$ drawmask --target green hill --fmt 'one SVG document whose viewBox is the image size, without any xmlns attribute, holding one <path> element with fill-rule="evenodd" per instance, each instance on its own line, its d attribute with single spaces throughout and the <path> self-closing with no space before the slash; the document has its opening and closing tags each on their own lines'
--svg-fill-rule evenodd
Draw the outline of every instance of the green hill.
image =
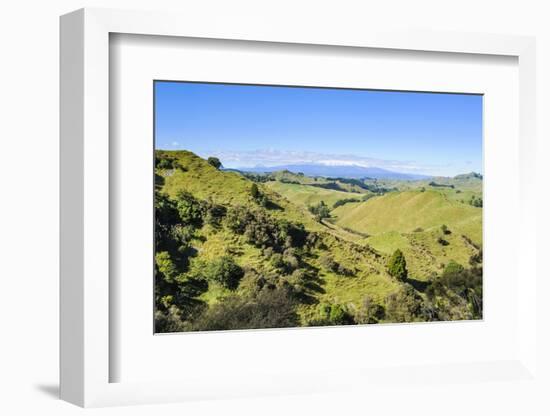
<svg viewBox="0 0 550 416">
<path fill-rule="evenodd" d="M 337 208 L 332 213 L 337 219 L 336 224 L 372 235 L 395 231 L 402 233 L 410 233 L 419 228 L 428 231 L 440 227 L 444 224 L 459 233 L 465 234 L 477 243 L 481 243 L 481 230 L 482 210 L 449 199 L 443 191 L 416 191 L 394 192 L 372 198 L 365 202 L 347 204 Z"/>
<path fill-rule="evenodd" d="M 405 191 L 389 193 L 382 196 L 372 198 L 365 202 L 347 204 L 332 211 L 337 225 L 371 235 L 366 242 L 374 248 L 388 255 L 398 249 L 404 251 L 411 271 L 420 280 L 428 279 L 431 274 L 439 272 L 451 259 L 465 266 L 481 245 L 482 239 L 482 210 L 450 199 L 443 191 Z M 449 228 L 446 235 L 442 230 L 442 224 Z"/>
<path fill-rule="evenodd" d="M 222 303 L 229 296 L 246 296 L 257 279 L 275 279 L 296 286 L 304 286 L 310 301 L 301 304 L 299 308 L 299 319 L 303 326 L 316 319 L 319 303 L 348 303 L 353 301 L 359 304 L 367 294 L 380 302 L 399 286 L 385 271 L 385 256 L 377 253 L 368 246 L 354 243 L 355 236 L 343 238 L 347 233 L 315 221 L 303 204 L 315 200 L 315 191 L 324 196 L 331 196 L 336 200 L 349 195 L 349 193 L 293 184 L 280 183 L 257 184 L 260 194 L 268 200 L 266 206 L 252 196 L 251 189 L 254 183 L 238 173 L 219 170 L 191 152 L 183 151 L 158 151 L 156 157 L 160 159 L 167 158 L 172 161 L 170 168 L 156 168 L 158 192 L 176 201 L 180 192 L 187 192 L 198 200 L 222 205 L 228 212 L 244 206 L 244 212 L 255 212 L 266 216 L 266 221 L 285 221 L 303 225 L 314 242 L 309 247 L 283 248 L 260 247 L 253 243 L 247 235 L 235 231 L 226 226 L 212 226 L 206 223 L 194 230 L 190 250 L 196 254 L 186 259 L 189 264 L 187 268 L 182 268 L 183 275 L 199 270 L 225 256 L 231 256 L 245 272 L 240 285 L 235 291 L 211 281 L 207 289 L 197 299 L 211 306 Z M 310 276 L 304 283 L 298 277 L 301 272 Z M 289 198 L 288 190 L 295 191 L 297 198 Z M 280 195 L 277 191 L 282 191 L 286 196 Z"/>
<path fill-rule="evenodd" d="M 337 201 L 348 199 L 356 199 L 360 200 L 364 195 L 341 191 L 317 187 L 315 186 L 281 182 L 277 181 L 266 182 L 266 186 L 276 192 L 283 196 L 293 203 L 304 206 L 308 206 L 316 204 L 323 200 L 328 206 L 332 207 Z"/>
<path fill-rule="evenodd" d="M 447 286 L 434 286 L 431 296 L 425 289 L 452 259 L 464 267 L 479 250 L 474 246 L 481 238 L 481 210 L 452 200 L 442 191 L 415 191 L 393 192 L 359 203 L 349 202 L 331 211 L 331 218 L 317 219 L 307 210 L 308 206 L 323 201 L 332 207 L 336 201 L 371 194 L 363 188 L 364 194 L 326 188 L 343 185 L 360 186 L 353 182 L 319 179 L 283 172 L 267 179 L 218 169 L 190 151 L 157 151 L 155 175 L 156 243 L 155 323 L 158 332 L 276 327 L 432 320 L 436 317 L 457 316 L 467 318 L 473 316 L 469 304 L 447 297 Z M 397 249 L 401 249 L 407 260 L 411 279 L 403 281 L 389 275 L 387 265 L 389 257 Z M 396 308 L 395 298 L 414 308 L 414 312 Z M 440 229 L 445 223 L 451 231 L 446 234 Z M 436 242 L 443 235 L 447 245 Z M 299 177 L 301 183 L 288 183 Z M 430 307 L 435 311 L 425 315 Z"/>
</svg>

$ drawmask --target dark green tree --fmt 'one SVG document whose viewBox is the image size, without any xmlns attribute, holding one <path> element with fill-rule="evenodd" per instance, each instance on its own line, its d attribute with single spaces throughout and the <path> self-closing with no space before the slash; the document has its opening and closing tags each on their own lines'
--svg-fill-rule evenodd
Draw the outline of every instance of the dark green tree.
<svg viewBox="0 0 550 416">
<path fill-rule="evenodd" d="M 324 201 L 320 201 L 317 205 L 309 206 L 309 211 L 314 215 L 316 220 L 320 222 L 322 219 L 326 218 L 330 218 L 330 210 L 328 206 L 326 205 Z"/>
<path fill-rule="evenodd" d="M 202 226 L 203 212 L 203 208 L 198 200 L 190 193 L 185 191 L 182 191 L 178 193 L 176 200 L 176 205 L 181 221 L 186 225 L 191 225 L 199 227 Z"/>
<path fill-rule="evenodd" d="M 237 264 L 231 256 L 224 255 L 206 265 L 203 271 L 205 277 L 209 280 L 217 282 L 228 289 L 233 290 L 237 288 L 242 277 L 243 277 L 244 273 L 243 269 Z"/>
<path fill-rule="evenodd" d="M 330 309 L 329 318 L 333 325 L 350 325 L 354 323 L 352 316 L 348 313 L 344 307 L 338 304 L 333 304 Z"/>
<path fill-rule="evenodd" d="M 259 198 L 260 196 L 260 192 L 258 187 L 257 184 L 253 183 L 250 190 L 251 196 L 255 199 Z"/>
<path fill-rule="evenodd" d="M 218 158 L 214 157 L 209 157 L 207 160 L 207 161 L 209 164 L 217 169 L 219 169 L 222 167 L 222 163 L 221 162 Z"/>
<path fill-rule="evenodd" d="M 388 273 L 392 276 L 398 279 L 403 281 L 407 279 L 408 274 L 406 262 L 405 258 L 401 250 L 397 249 L 393 254 L 389 260 L 387 267 L 388 267 Z"/>
</svg>

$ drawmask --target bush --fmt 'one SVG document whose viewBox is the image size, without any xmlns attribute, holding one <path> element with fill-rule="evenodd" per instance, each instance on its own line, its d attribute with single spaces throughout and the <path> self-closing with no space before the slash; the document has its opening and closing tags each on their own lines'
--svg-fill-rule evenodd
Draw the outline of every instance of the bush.
<svg viewBox="0 0 550 416">
<path fill-rule="evenodd" d="M 349 203 L 357 202 L 361 202 L 359 199 L 355 198 L 344 198 L 346 199 L 341 199 L 336 201 L 333 205 L 333 209 L 346 204 Z"/>
<path fill-rule="evenodd" d="M 231 290 L 235 290 L 238 286 L 240 281 L 244 274 L 243 270 L 234 260 L 231 256 L 222 256 L 210 262 L 203 266 L 199 273 L 202 273 L 203 277 L 210 281 L 214 281 Z"/>
<path fill-rule="evenodd" d="M 421 296 L 417 294 L 412 286 L 408 284 L 402 286 L 395 292 L 391 294 L 386 298 L 385 313 L 385 320 L 389 322 L 406 322 L 425 321 L 430 319 L 424 314 L 423 301 Z"/>
<path fill-rule="evenodd" d="M 343 306 L 336 304 L 331 306 L 329 318 L 333 325 L 347 325 L 354 324 L 353 318 L 346 310 Z"/>
<path fill-rule="evenodd" d="M 202 226 L 203 211 L 201 203 L 191 194 L 185 191 L 178 192 L 176 199 L 176 205 L 179 215 L 181 222 L 187 225 L 192 225 L 198 227 Z"/>
<path fill-rule="evenodd" d="M 166 157 L 167 156 L 161 157 L 156 156 L 155 159 L 155 164 L 157 168 L 162 169 L 173 169 L 177 163 L 177 161 L 172 158 Z"/>
<path fill-rule="evenodd" d="M 474 267 L 468 270 L 458 263 L 451 261 L 446 266 L 440 277 L 434 279 L 426 291 L 428 298 L 435 306 L 435 311 L 439 320 L 478 319 L 482 318 L 483 301 L 482 272 L 482 268 Z"/>
<path fill-rule="evenodd" d="M 349 325 L 356 324 L 352 316 L 345 307 L 339 304 L 332 304 L 324 303 L 319 305 L 318 309 L 319 319 L 311 321 L 308 325 L 318 326 L 341 325 Z"/>
<path fill-rule="evenodd" d="M 299 318 L 295 310 L 296 305 L 294 300 L 289 296 L 286 290 L 280 288 L 276 289 L 262 289 L 255 295 L 240 297 L 235 295 L 227 297 L 222 301 L 210 307 L 193 325 L 193 330 L 221 330 L 267 328 L 282 328 L 299 326 Z"/>
<path fill-rule="evenodd" d="M 464 267 L 453 260 L 451 260 L 446 266 L 443 272 L 442 276 L 444 277 L 448 277 L 454 275 L 460 274 L 464 272 Z"/>
<path fill-rule="evenodd" d="M 318 203 L 318 204 L 311 206 L 308 207 L 308 210 L 314 215 L 316 220 L 320 222 L 322 219 L 326 218 L 330 218 L 330 210 L 323 200 Z"/>
<path fill-rule="evenodd" d="M 181 252 L 183 250 L 188 247 L 193 237 L 194 232 L 194 228 L 189 225 L 176 224 L 170 228 L 170 237 L 177 247 L 177 250 Z"/>
<path fill-rule="evenodd" d="M 479 252 L 475 254 L 472 255 L 469 260 L 469 264 L 472 266 L 474 266 L 479 265 L 483 263 L 483 253 L 482 249 L 479 249 Z"/>
<path fill-rule="evenodd" d="M 251 196 L 255 199 L 259 198 L 261 194 L 260 193 L 259 189 L 256 183 L 253 183 L 251 187 L 250 192 Z"/>
<path fill-rule="evenodd" d="M 219 169 L 222 167 L 222 163 L 221 162 L 218 158 L 214 157 L 208 157 L 207 161 L 209 164 L 217 169 Z"/>
<path fill-rule="evenodd" d="M 448 246 L 450 243 L 448 241 L 441 237 L 438 237 L 437 241 L 440 245 L 444 246 Z"/>
<path fill-rule="evenodd" d="M 385 314 L 384 307 L 376 303 L 373 298 L 368 295 L 364 297 L 360 307 L 355 316 L 355 321 L 359 324 L 373 324 L 377 323 L 384 318 Z"/>
<path fill-rule="evenodd" d="M 341 264 L 335 261 L 333 257 L 330 254 L 326 253 L 319 256 L 319 262 L 326 270 L 345 276 L 351 276 L 355 272 L 347 268 Z"/>
<path fill-rule="evenodd" d="M 397 249 L 393 254 L 389 260 L 388 265 L 388 272 L 391 276 L 403 281 L 407 279 L 408 273 L 406 262 L 405 258 L 401 250 Z"/>
<path fill-rule="evenodd" d="M 204 208 L 204 221 L 208 224 L 215 227 L 219 227 L 223 218 L 224 218 L 228 210 L 222 205 L 216 204 L 212 202 L 206 202 Z"/>
<path fill-rule="evenodd" d="M 443 233 L 443 234 L 447 235 L 451 234 L 451 230 L 444 224 L 442 225 L 441 226 L 441 230 Z"/>
<path fill-rule="evenodd" d="M 472 195 L 472 196 L 469 202 L 470 204 L 471 205 L 475 207 L 482 208 L 483 206 L 483 201 L 481 197 L 477 197 L 477 198 Z"/>
<path fill-rule="evenodd" d="M 303 224 L 294 224 L 284 220 L 279 220 L 272 218 L 264 209 L 251 210 L 247 207 L 241 206 L 237 206 L 227 212 L 226 223 L 229 228 L 236 233 L 244 235 L 250 243 L 260 248 L 272 247 L 276 251 L 280 252 L 289 247 L 302 247 L 305 243 L 308 236 Z"/>
<path fill-rule="evenodd" d="M 163 251 L 155 253 L 155 259 L 156 269 L 161 276 L 163 280 L 169 283 L 173 283 L 176 278 L 178 273 L 177 269 L 168 252 Z"/>
<path fill-rule="evenodd" d="M 155 192 L 155 239 L 156 251 L 161 251 L 169 249 L 172 244 L 170 235 L 172 227 L 180 222 L 179 214 L 175 202 L 162 193 Z"/>
<path fill-rule="evenodd" d="M 320 256 L 319 257 L 319 262 L 323 268 L 324 267 L 327 271 L 331 271 L 334 272 L 338 269 L 338 264 L 329 253 L 325 253 Z"/>
</svg>

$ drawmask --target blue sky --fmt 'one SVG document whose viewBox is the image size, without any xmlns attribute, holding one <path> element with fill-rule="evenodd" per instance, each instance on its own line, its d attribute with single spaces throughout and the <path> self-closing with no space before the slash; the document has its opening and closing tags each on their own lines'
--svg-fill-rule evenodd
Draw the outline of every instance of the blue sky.
<svg viewBox="0 0 550 416">
<path fill-rule="evenodd" d="M 374 166 L 400 172 L 450 176 L 473 171 L 482 173 L 482 97 L 478 95 L 444 94 L 359 90 L 171 82 L 155 82 L 155 145 L 157 149 L 188 149 L 203 157 L 218 156 L 225 167 L 273 166 L 291 164 L 316 163 L 344 165 Z"/>
</svg>

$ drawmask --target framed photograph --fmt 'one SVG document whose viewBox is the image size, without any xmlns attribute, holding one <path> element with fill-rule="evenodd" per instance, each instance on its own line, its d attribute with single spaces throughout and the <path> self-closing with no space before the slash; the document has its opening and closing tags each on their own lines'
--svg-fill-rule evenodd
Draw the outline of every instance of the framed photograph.
<svg viewBox="0 0 550 416">
<path fill-rule="evenodd" d="M 224 330 L 284 328 L 441 321 L 480 320 L 483 316 L 483 269 L 482 212 L 483 208 L 482 123 L 483 95 L 475 94 L 387 91 L 318 87 L 251 85 L 158 80 L 154 82 L 155 162 L 155 333 Z"/>
<path fill-rule="evenodd" d="M 534 39 L 523 37 L 473 34 L 384 32 L 373 27 L 360 34 L 281 28 L 255 22 L 236 31 L 231 22 L 203 26 L 188 16 L 86 9 L 61 17 L 61 397 L 81 407 L 354 390 L 383 391 L 389 382 L 404 390 L 413 383 L 444 383 L 460 380 L 472 388 L 498 394 L 486 386 L 505 381 L 536 387 L 536 317 L 535 219 L 531 191 L 534 165 Z"/>
</svg>

